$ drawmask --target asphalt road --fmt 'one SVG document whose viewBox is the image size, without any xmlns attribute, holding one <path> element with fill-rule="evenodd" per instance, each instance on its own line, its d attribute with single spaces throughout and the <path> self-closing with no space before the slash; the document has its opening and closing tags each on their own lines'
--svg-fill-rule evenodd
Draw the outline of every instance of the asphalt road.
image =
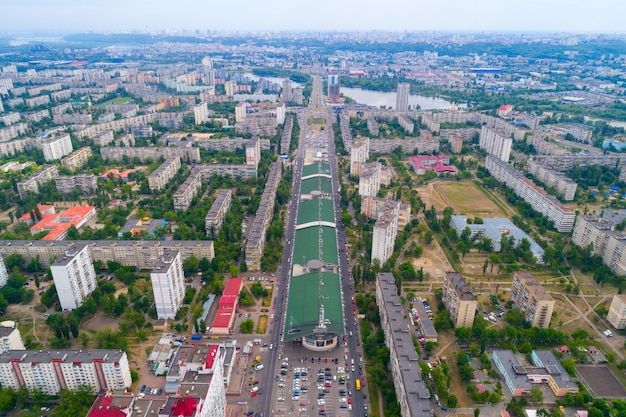
<svg viewBox="0 0 626 417">
<path fill-rule="evenodd" d="M 349 355 L 348 361 L 353 358 L 357 366 L 359 362 L 359 351 L 362 355 L 360 343 L 360 334 L 355 324 L 356 317 L 353 315 L 351 299 L 354 293 L 350 268 L 347 258 L 345 231 L 341 223 L 340 186 L 336 153 L 333 134 L 332 124 L 336 116 L 333 110 L 320 108 L 323 104 L 323 97 L 321 77 L 314 75 L 312 98 L 308 110 L 301 110 L 298 115 L 300 130 L 299 144 L 295 153 L 293 175 L 292 196 L 287 214 L 285 232 L 284 253 L 277 276 L 281 278 L 276 286 L 277 292 L 274 324 L 270 326 L 271 337 L 269 342 L 277 349 L 271 350 L 262 372 L 266 372 L 259 379 L 259 386 L 263 391 L 263 395 L 259 396 L 260 403 L 254 411 L 261 413 L 264 417 L 271 415 L 274 385 L 274 373 L 277 369 L 278 349 L 283 329 L 286 312 L 286 297 L 291 267 L 294 240 L 304 154 L 307 143 L 307 130 L 306 125 L 309 110 L 314 110 L 318 114 L 323 110 L 327 114 L 323 140 L 327 141 L 329 152 L 329 159 L 332 177 L 333 203 L 335 210 L 337 240 L 339 255 L 339 267 L 344 303 L 344 321 L 347 347 L 340 342 L 338 349 L 348 349 Z M 349 416 L 362 415 L 365 401 L 362 396 L 366 390 L 356 391 L 355 381 L 359 376 L 358 371 L 351 373 L 350 381 L 351 385 L 353 410 Z M 306 356 L 312 353 L 303 350 L 302 355 Z M 353 337 L 348 336 L 350 331 L 353 331 Z"/>
</svg>

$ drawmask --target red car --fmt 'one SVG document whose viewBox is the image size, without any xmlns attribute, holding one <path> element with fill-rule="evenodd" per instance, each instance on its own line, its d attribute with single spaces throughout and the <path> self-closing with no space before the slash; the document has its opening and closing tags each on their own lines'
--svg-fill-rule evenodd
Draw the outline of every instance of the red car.
<svg viewBox="0 0 626 417">
<path fill-rule="evenodd" d="M 347 400 L 348 404 L 352 404 L 352 402 L 351 398 L 348 398 Z"/>
<path fill-rule="evenodd" d="M 258 395 L 258 392 L 256 391 L 251 393 L 251 397 L 254 397 Z"/>
</svg>

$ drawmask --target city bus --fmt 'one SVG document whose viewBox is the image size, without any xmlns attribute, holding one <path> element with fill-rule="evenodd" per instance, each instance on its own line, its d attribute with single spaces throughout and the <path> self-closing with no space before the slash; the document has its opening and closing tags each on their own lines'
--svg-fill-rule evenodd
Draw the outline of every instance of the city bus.
<svg viewBox="0 0 626 417">
<path fill-rule="evenodd" d="M 356 390 L 359 391 L 360 391 L 361 387 L 361 383 L 359 379 L 356 379 Z"/>
</svg>

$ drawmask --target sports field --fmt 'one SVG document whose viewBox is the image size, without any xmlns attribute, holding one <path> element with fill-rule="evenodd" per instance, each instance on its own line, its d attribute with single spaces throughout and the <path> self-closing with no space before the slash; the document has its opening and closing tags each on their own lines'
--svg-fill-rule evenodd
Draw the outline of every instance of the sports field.
<svg viewBox="0 0 626 417">
<path fill-rule="evenodd" d="M 507 217 L 505 212 L 489 199 L 489 198 L 473 181 L 459 181 L 449 182 L 438 182 L 433 185 L 435 189 L 447 206 L 451 206 L 456 214 L 464 214 L 469 216 L 492 217 Z"/>
</svg>

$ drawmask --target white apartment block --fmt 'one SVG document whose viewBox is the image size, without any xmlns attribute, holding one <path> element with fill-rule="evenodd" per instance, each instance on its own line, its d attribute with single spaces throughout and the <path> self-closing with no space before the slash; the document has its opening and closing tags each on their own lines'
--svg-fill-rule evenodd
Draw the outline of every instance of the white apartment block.
<svg viewBox="0 0 626 417">
<path fill-rule="evenodd" d="M 0 78 L 0 95 L 6 95 L 14 88 L 13 83 L 11 78 Z"/>
<path fill-rule="evenodd" d="M 246 158 L 246 165 L 251 166 L 258 166 L 261 157 L 260 152 L 260 140 L 258 137 L 254 137 L 248 141 L 245 148 Z"/>
<path fill-rule="evenodd" d="M 98 134 L 93 138 L 94 144 L 98 146 L 103 147 L 108 145 L 114 141 L 114 134 L 112 130 L 107 130 L 109 131 L 104 131 Z"/>
<path fill-rule="evenodd" d="M 537 179 L 555 190 L 564 200 L 569 201 L 574 200 L 577 188 L 577 183 L 574 181 L 552 170 L 543 164 L 530 159 L 527 162 L 528 172 L 532 174 Z"/>
<path fill-rule="evenodd" d="M 168 158 L 178 156 L 184 161 L 200 162 L 200 152 L 199 148 L 193 147 L 189 142 L 189 146 L 181 147 L 106 147 L 100 149 L 100 153 L 103 159 L 112 160 L 122 160 L 125 156 L 131 159 L 137 157 L 142 163 L 148 159 L 157 160 L 161 157 Z"/>
<path fill-rule="evenodd" d="M 5 321 L 0 324 L 0 354 L 8 351 L 15 350 L 25 350 L 25 347 L 19 331 L 15 325 L 15 322 L 9 321 Z"/>
<path fill-rule="evenodd" d="M 58 175 L 58 169 L 53 165 L 44 168 L 37 172 L 36 172 L 29 177 L 17 183 L 19 197 L 23 199 L 28 191 L 35 193 L 39 193 L 39 185 L 57 177 Z"/>
<path fill-rule="evenodd" d="M 287 110 L 285 105 L 284 103 L 280 105 L 277 105 L 276 110 L 276 121 L 277 125 L 281 125 L 285 122 Z"/>
<path fill-rule="evenodd" d="M 148 176 L 148 181 L 150 190 L 159 190 L 165 188 L 169 182 L 176 175 L 180 168 L 181 164 L 180 157 L 177 156 L 166 159 L 153 173 Z"/>
<path fill-rule="evenodd" d="M 83 166 L 93 154 L 92 149 L 87 146 L 73 152 L 69 155 L 61 160 L 61 165 L 71 170 L 74 170 Z"/>
<path fill-rule="evenodd" d="M 8 113 L 4 115 L 0 116 L 0 122 L 4 123 L 5 126 L 9 126 L 20 121 L 21 117 L 20 113 L 18 112 L 11 112 L 13 113 Z"/>
<path fill-rule="evenodd" d="M 0 384 L 5 387 L 11 387 L 15 389 L 26 388 L 30 390 L 39 389 L 45 394 L 56 395 L 63 389 L 76 389 L 83 384 L 92 387 L 94 391 L 122 389 L 129 387 L 132 383 L 127 355 L 125 352 L 112 350 L 93 350 L 89 351 L 71 350 L 52 351 L 48 352 L 37 350 L 11 350 L 0 354 Z"/>
<path fill-rule="evenodd" d="M 363 163 L 361 165 L 361 173 L 359 179 L 359 195 L 364 196 L 369 196 L 376 197 L 380 189 L 381 181 L 381 170 L 382 164 L 375 162 L 371 164 Z"/>
<path fill-rule="evenodd" d="M 360 164 L 367 162 L 369 158 L 369 154 L 370 138 L 362 138 L 353 142 L 350 152 L 351 152 L 350 165 L 350 173 L 356 175 L 360 175 L 361 171 Z"/>
<path fill-rule="evenodd" d="M 71 139 L 69 134 L 64 135 L 47 139 L 42 141 L 42 148 L 44 156 L 44 159 L 48 162 L 60 159 L 64 156 L 70 154 L 73 150 Z"/>
<path fill-rule="evenodd" d="M 473 326 L 477 305 L 477 301 L 473 294 L 471 289 L 461 274 L 456 272 L 446 272 L 443 285 L 442 300 L 446 308 L 450 313 L 454 327 L 465 327 L 469 328 Z"/>
<path fill-rule="evenodd" d="M 371 140 L 370 145 L 370 153 L 378 152 L 382 154 L 388 154 L 398 147 L 400 147 L 404 153 L 411 154 L 416 150 L 417 150 L 419 154 L 430 153 L 434 151 L 438 151 L 440 148 L 440 142 L 438 139 L 418 138 L 415 139 L 411 138 L 405 139 L 395 139 L 375 140 Z"/>
<path fill-rule="evenodd" d="M 72 113 L 68 114 L 67 113 L 63 114 L 57 114 L 53 115 L 53 122 L 58 125 L 69 124 L 75 124 L 84 125 L 92 123 L 92 115 L 87 113 L 88 114 L 76 113 Z"/>
<path fill-rule="evenodd" d="M 411 210 L 411 206 L 395 200 L 366 196 L 362 198 L 361 209 L 361 213 L 365 214 L 368 218 L 378 219 L 383 213 L 391 213 L 398 216 L 398 231 L 402 230 L 410 220 Z"/>
<path fill-rule="evenodd" d="M 407 117 L 404 115 L 398 115 L 398 122 L 405 132 L 410 135 L 414 133 L 415 124 Z"/>
<path fill-rule="evenodd" d="M 0 288 L 4 287 L 7 283 L 9 278 L 7 269 L 3 258 L 0 255 Z"/>
<path fill-rule="evenodd" d="M 373 230 L 372 241 L 372 247 L 371 258 L 373 262 L 377 258 L 382 266 L 392 255 L 397 235 L 397 230 L 398 216 L 390 213 L 385 213 L 380 216 L 376 222 Z"/>
<path fill-rule="evenodd" d="M 39 96 L 30 98 L 26 98 L 25 101 L 26 105 L 31 108 L 49 104 L 51 98 L 47 95 L 41 95 L 43 96 Z"/>
<path fill-rule="evenodd" d="M 607 318 L 609 322 L 615 329 L 620 330 L 626 328 L 626 294 L 614 294 L 608 313 Z"/>
<path fill-rule="evenodd" d="M 511 300 L 524 314 L 524 319 L 534 327 L 548 328 L 549 326 L 555 302 L 549 293 L 536 280 L 533 275 L 525 271 L 515 271 L 511 294 Z"/>
<path fill-rule="evenodd" d="M 396 98 L 396 105 L 395 110 L 403 112 L 408 110 L 409 101 L 410 85 L 409 83 L 398 83 L 397 87 Z"/>
<path fill-rule="evenodd" d="M 243 102 L 238 104 L 235 108 L 235 119 L 237 123 L 241 122 L 246 119 L 247 111 L 247 102 Z"/>
<path fill-rule="evenodd" d="M 228 97 L 234 97 L 237 91 L 237 83 L 234 81 L 228 81 L 224 83 L 225 91 L 225 95 Z"/>
<path fill-rule="evenodd" d="M 587 248 L 590 244 L 592 247 L 592 253 L 601 257 L 604 264 L 608 266 L 616 275 L 626 275 L 626 235 L 614 229 L 615 224 L 622 220 L 626 216 L 622 215 L 618 215 L 616 220 L 610 220 L 608 216 L 602 217 L 591 215 L 582 215 L 577 217 L 576 223 L 572 235 L 572 243 L 581 248 Z"/>
<path fill-rule="evenodd" d="M 61 256 L 56 259 L 50 266 L 53 278 L 57 291 L 61 306 L 63 310 L 71 310 L 75 309 L 81 305 L 86 297 L 90 295 L 97 287 L 96 276 L 91 256 L 88 248 L 86 244 L 81 244 L 69 249 Z"/>
<path fill-rule="evenodd" d="M 217 196 L 205 218 L 205 229 L 208 236 L 213 231 L 216 235 L 225 220 L 226 214 L 230 208 L 232 201 L 232 190 L 228 189 L 223 189 L 219 191 Z"/>
<path fill-rule="evenodd" d="M 560 232 L 567 233 L 571 232 L 573 228 L 576 215 L 574 211 L 569 207 L 561 203 L 554 197 L 546 193 L 544 189 L 534 184 L 531 180 L 527 178 L 518 170 L 499 160 L 495 156 L 488 155 L 485 162 L 485 166 L 494 178 L 499 181 L 512 188 L 516 195 L 525 200 L 536 211 L 546 216 L 549 220 L 553 222 L 555 229 Z"/>
<path fill-rule="evenodd" d="M 205 102 L 193 107 L 195 124 L 199 125 L 203 123 L 208 119 L 209 113 L 208 107 L 206 102 Z"/>
<path fill-rule="evenodd" d="M 21 135 L 25 135 L 28 131 L 28 125 L 25 123 L 17 123 L 6 127 L 0 130 L 0 142 L 5 142 L 15 138 Z"/>
<path fill-rule="evenodd" d="M 185 282 L 181 255 L 179 251 L 166 250 L 151 272 L 151 278 L 157 312 L 159 319 L 174 319 L 177 311 L 182 305 L 185 293 Z"/>
<path fill-rule="evenodd" d="M 193 171 L 190 175 L 174 194 L 173 196 L 174 206 L 174 210 L 185 210 L 189 208 L 193 199 L 198 193 L 202 185 L 202 175 L 196 171 Z"/>
<path fill-rule="evenodd" d="M 512 138 L 508 137 L 503 133 L 489 127 L 483 126 L 481 132 L 479 142 L 480 148 L 486 151 L 489 155 L 493 155 L 501 161 L 508 162 L 512 146 Z"/>
</svg>

